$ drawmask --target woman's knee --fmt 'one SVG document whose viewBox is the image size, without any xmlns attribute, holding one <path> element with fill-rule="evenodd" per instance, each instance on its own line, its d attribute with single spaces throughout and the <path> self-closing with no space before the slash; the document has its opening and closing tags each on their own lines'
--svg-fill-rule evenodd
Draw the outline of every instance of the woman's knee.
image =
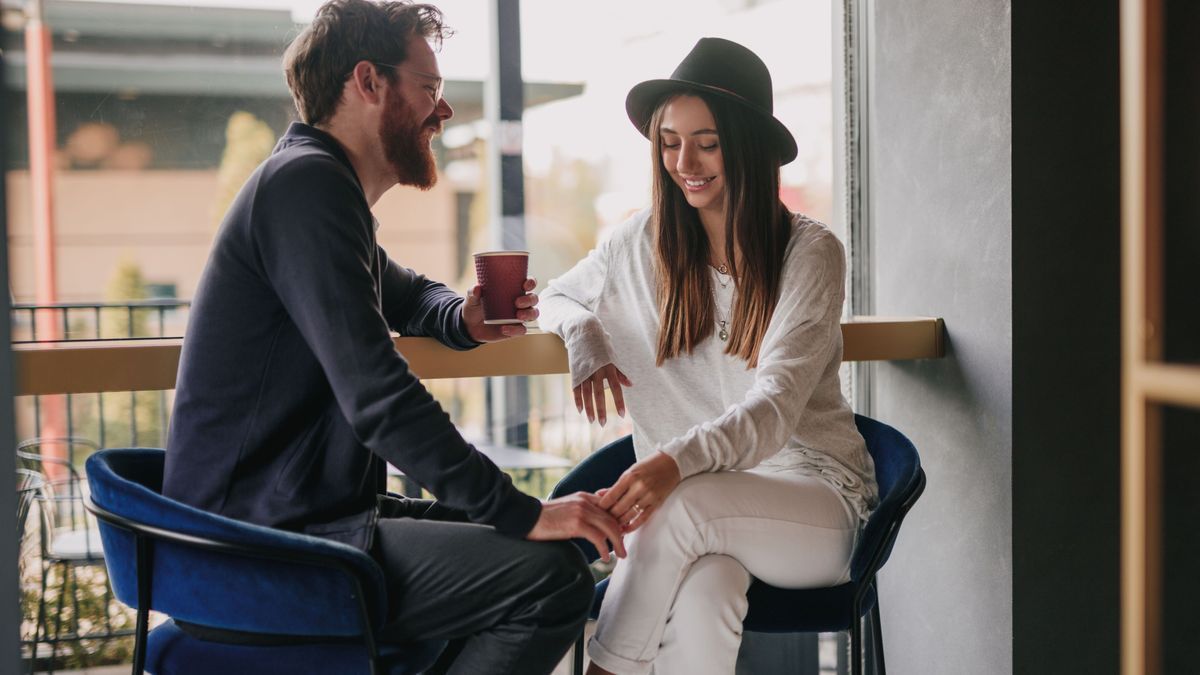
<svg viewBox="0 0 1200 675">
<path fill-rule="evenodd" d="M 698 558 L 689 570 L 680 586 L 674 605 L 674 613 L 690 616 L 703 616 L 720 618 L 721 622 L 731 627 L 739 627 L 748 609 L 747 591 L 751 582 L 751 576 L 744 566 L 734 558 L 723 555 L 705 555 Z"/>
<path fill-rule="evenodd" d="M 704 519 L 704 506 L 714 499 L 719 499 L 720 481 L 715 478 L 720 474 L 705 473 L 684 479 L 667 497 L 646 526 L 653 527 L 655 519 L 659 521 L 658 528 L 678 527 L 691 528 Z"/>
</svg>

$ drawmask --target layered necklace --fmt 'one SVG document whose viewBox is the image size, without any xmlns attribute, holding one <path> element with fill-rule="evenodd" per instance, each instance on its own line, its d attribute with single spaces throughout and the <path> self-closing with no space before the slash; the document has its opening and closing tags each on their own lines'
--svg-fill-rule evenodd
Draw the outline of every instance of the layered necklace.
<svg viewBox="0 0 1200 675">
<path fill-rule="evenodd" d="M 721 303 L 717 293 L 717 288 L 713 286 L 714 312 L 718 328 L 717 336 L 723 342 L 727 341 L 729 337 L 729 315 L 727 312 L 723 318 L 721 311 Z M 727 264 L 721 264 L 714 267 L 717 273 L 717 283 L 721 289 L 727 289 L 732 281 L 732 279 L 729 275 L 729 270 Z"/>
</svg>

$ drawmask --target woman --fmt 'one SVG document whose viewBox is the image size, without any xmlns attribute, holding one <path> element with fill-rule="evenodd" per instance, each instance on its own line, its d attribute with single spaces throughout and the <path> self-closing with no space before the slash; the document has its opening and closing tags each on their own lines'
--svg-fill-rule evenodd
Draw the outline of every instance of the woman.
<svg viewBox="0 0 1200 675">
<path fill-rule="evenodd" d="M 625 525 L 627 558 L 616 566 L 590 648 L 591 673 L 733 673 L 747 606 L 746 593 L 752 576 L 776 586 L 798 588 L 834 585 L 848 580 L 850 558 L 859 527 L 877 500 L 873 466 L 840 388 L 838 372 L 842 351 L 840 319 L 844 295 L 844 253 L 838 240 L 822 224 L 789 212 L 779 199 L 779 167 L 797 155 L 793 136 L 773 117 L 770 74 L 751 51 L 726 40 L 702 38 L 669 79 L 644 82 L 632 88 L 626 103 L 631 120 L 651 141 L 654 172 L 653 207 L 633 217 L 564 276 L 552 282 L 542 299 L 542 326 L 560 335 L 567 344 L 577 407 L 604 423 L 606 385 L 621 416 L 629 403 L 637 461 L 602 497 L 601 504 Z"/>
</svg>

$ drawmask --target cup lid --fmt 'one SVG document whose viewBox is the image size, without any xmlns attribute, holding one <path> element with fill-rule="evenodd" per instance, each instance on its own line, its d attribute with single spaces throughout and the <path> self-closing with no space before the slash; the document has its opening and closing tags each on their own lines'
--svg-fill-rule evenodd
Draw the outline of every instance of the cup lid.
<svg viewBox="0 0 1200 675">
<path fill-rule="evenodd" d="M 497 251 L 489 251 L 479 252 L 472 254 L 476 257 L 500 256 L 509 255 L 521 255 L 528 256 L 530 251 L 524 250 L 499 250 Z"/>
</svg>

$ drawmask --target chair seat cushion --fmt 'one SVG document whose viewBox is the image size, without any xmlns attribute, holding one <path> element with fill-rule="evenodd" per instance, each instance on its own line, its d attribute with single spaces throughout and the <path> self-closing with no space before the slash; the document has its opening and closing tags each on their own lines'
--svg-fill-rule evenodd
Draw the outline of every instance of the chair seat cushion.
<svg viewBox="0 0 1200 675">
<path fill-rule="evenodd" d="M 61 530 L 55 533 L 51 541 L 48 557 L 55 560 L 72 562 L 87 561 L 104 561 L 104 555 L 101 536 L 99 529 L 81 530 Z"/>
<path fill-rule="evenodd" d="M 851 613 L 854 585 L 849 583 L 834 587 L 811 589 L 780 589 L 754 579 L 748 592 L 750 609 L 743 625 L 745 630 L 766 633 L 815 632 L 835 632 L 849 629 L 852 621 Z M 610 580 L 606 578 L 597 584 L 590 617 L 597 619 Z M 875 591 L 870 587 L 863 598 L 861 611 L 864 615 L 875 604 Z"/>
<path fill-rule="evenodd" d="M 289 675 L 303 673 L 337 673 L 341 675 L 365 675 L 370 672 L 365 647 L 359 644 L 341 642 L 278 646 L 258 646 L 212 642 L 198 639 L 184 632 L 172 621 L 167 621 L 149 634 L 146 669 L 152 675 L 210 675 L 215 672 L 224 675 Z M 415 675 L 429 668 L 444 649 L 445 641 L 431 641 L 401 645 L 379 645 L 380 675 Z"/>
</svg>

